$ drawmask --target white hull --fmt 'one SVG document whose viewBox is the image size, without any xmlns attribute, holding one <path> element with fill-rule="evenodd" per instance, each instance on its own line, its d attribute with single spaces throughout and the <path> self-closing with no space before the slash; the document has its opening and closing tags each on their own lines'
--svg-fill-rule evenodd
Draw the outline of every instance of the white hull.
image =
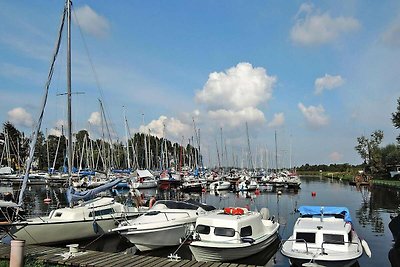
<svg viewBox="0 0 400 267">
<path fill-rule="evenodd" d="M 281 251 L 282 254 L 290 259 L 292 263 L 293 263 L 301 267 L 303 263 L 312 262 L 325 266 L 351 266 L 362 256 L 363 250 L 360 240 L 359 240 L 354 244 L 349 245 L 354 247 L 349 252 L 343 251 L 325 249 L 325 254 L 321 254 L 321 248 L 315 249 L 310 248 L 308 253 L 303 250 L 292 250 L 292 241 L 286 241 L 283 245 Z"/>
<path fill-rule="evenodd" d="M 181 239 L 186 237 L 190 230 L 190 226 L 186 224 L 174 225 L 163 227 L 163 228 L 139 231 L 130 231 L 123 235 L 141 251 L 148 251 L 167 246 L 175 246 L 181 244 Z"/>
<path fill-rule="evenodd" d="M 26 240 L 26 244 L 43 244 L 62 243 L 74 240 L 99 236 L 104 234 L 108 234 L 119 222 L 128 218 L 134 218 L 138 216 L 139 212 L 137 208 L 127 207 L 119 203 L 115 202 L 113 198 L 104 197 L 88 201 L 72 208 L 64 208 L 53 210 L 48 217 L 37 217 L 23 221 L 12 223 L 8 225 L 4 225 L 15 238 L 22 240 Z M 7 242 L 10 237 L 6 236 L 2 242 Z"/>
<path fill-rule="evenodd" d="M 110 218 L 106 219 L 102 219 L 96 220 L 97 227 L 94 227 L 93 220 L 80 221 L 58 222 L 44 221 L 46 222 L 29 222 L 20 224 L 16 223 L 12 226 L 11 230 L 16 238 L 20 240 L 26 240 L 26 244 L 45 244 L 58 243 L 99 236 L 99 235 L 108 234 L 111 229 L 115 228 L 116 222 L 115 218 Z"/>
<path fill-rule="evenodd" d="M 136 189 L 144 189 L 153 188 L 157 187 L 157 183 L 154 179 L 154 181 L 143 182 L 133 183 L 133 188 Z"/>
<path fill-rule="evenodd" d="M 248 243 L 239 243 L 235 244 L 229 243 L 218 243 L 216 242 L 211 245 L 206 242 L 198 241 L 192 242 L 189 247 L 192 253 L 197 261 L 207 262 L 218 261 L 231 261 L 247 257 L 257 253 L 265 249 L 276 240 L 277 236 L 276 231 L 274 234 L 265 236 L 259 240 L 252 244 Z"/>
</svg>

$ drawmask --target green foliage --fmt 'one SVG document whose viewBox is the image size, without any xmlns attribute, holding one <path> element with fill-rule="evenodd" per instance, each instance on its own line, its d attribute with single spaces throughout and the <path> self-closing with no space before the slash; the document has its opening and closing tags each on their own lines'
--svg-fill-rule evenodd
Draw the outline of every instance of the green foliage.
<svg viewBox="0 0 400 267">
<path fill-rule="evenodd" d="M 194 158 L 198 159 L 198 150 L 191 145 L 183 146 L 161 138 L 141 133 L 136 133 L 129 141 L 129 158 L 132 163 L 132 168 L 146 168 L 145 160 L 146 156 L 145 141 L 146 141 L 148 161 L 150 162 L 150 168 L 155 169 L 174 167 L 178 170 L 180 166 L 186 165 L 190 162 L 194 166 Z M 103 139 L 92 140 L 86 130 L 81 130 L 75 134 L 73 166 L 78 167 L 102 170 L 113 168 L 128 168 L 126 142 L 115 141 L 111 144 Z M 57 170 L 61 170 L 64 165 L 67 166 L 66 153 L 67 155 L 67 141 L 65 136 L 58 137 L 53 135 L 46 136 L 40 131 L 35 148 L 34 160 L 36 169 L 47 170 L 48 167 L 53 167 Z M 28 157 L 29 151 L 29 139 L 25 138 L 23 134 L 9 122 L 4 123 L 4 130 L 0 135 L 0 140 L 5 140 L 5 133 L 6 131 L 10 145 L 10 158 L 3 157 L 1 165 L 10 165 L 15 169 L 17 162 L 24 163 Z M 0 142 L 0 152 L 4 150 L 5 142 Z M 168 166 L 164 165 L 168 162 Z"/>
<path fill-rule="evenodd" d="M 400 96 L 397 100 L 397 111 L 393 113 L 392 114 L 392 121 L 395 128 L 400 129 Z M 397 138 L 396 137 L 398 143 L 400 144 L 400 133 Z"/>
<path fill-rule="evenodd" d="M 312 165 L 306 164 L 301 166 L 296 169 L 297 171 L 302 172 L 319 173 L 320 171 L 325 172 L 330 172 L 351 173 L 355 173 L 359 170 L 363 168 L 363 167 L 359 165 L 357 166 L 351 165 L 347 163 L 343 163 L 345 164 L 340 164 L 320 165 Z"/>
<path fill-rule="evenodd" d="M 390 166 L 399 165 L 400 163 L 400 146 L 395 144 L 390 144 L 380 149 L 382 150 L 381 151 L 382 159 L 382 164 L 385 166 Z"/>
<path fill-rule="evenodd" d="M 374 173 L 381 171 L 383 168 L 381 157 L 381 152 L 379 146 L 381 143 L 384 135 L 382 130 L 376 130 L 370 135 L 370 139 L 364 136 L 357 137 L 357 144 L 354 149 L 359 153 L 361 157 L 367 165 L 371 172 Z"/>
</svg>

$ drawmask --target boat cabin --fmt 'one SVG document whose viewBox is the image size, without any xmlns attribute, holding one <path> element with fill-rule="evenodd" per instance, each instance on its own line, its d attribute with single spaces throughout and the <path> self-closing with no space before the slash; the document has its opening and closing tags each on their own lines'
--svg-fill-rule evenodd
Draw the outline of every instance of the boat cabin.
<svg viewBox="0 0 400 267">
<path fill-rule="evenodd" d="M 355 232 L 353 231 L 348 209 L 344 208 L 328 207 L 324 209 L 324 207 L 303 207 L 300 208 L 301 217 L 295 222 L 293 233 L 293 239 L 295 239 L 292 249 L 295 250 L 308 251 L 309 249 L 318 248 L 326 249 L 333 248 L 337 251 L 347 251 L 349 247 L 357 237 Z"/>
<path fill-rule="evenodd" d="M 251 238 L 255 236 L 260 236 L 264 232 L 263 228 L 264 226 L 262 222 L 260 213 L 249 212 L 246 208 L 234 208 L 239 209 L 236 214 L 229 212 L 223 211 L 203 217 L 199 217 L 196 222 L 196 232 L 201 241 L 224 242 L 238 243 L 244 241 L 252 242 Z"/>
</svg>

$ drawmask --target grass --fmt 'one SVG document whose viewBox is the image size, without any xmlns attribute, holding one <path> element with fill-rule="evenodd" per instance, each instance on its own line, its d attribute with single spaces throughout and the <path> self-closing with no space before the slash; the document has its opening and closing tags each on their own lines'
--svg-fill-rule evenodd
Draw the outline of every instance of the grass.
<svg viewBox="0 0 400 267">
<path fill-rule="evenodd" d="M 355 175 L 355 173 L 343 172 L 303 172 L 305 173 L 300 173 L 300 175 L 316 176 L 320 177 L 322 175 L 323 177 L 336 179 L 340 179 L 348 181 L 352 181 Z M 384 177 L 379 176 L 375 176 L 372 181 L 373 184 L 376 185 L 390 187 L 396 188 L 400 188 L 400 180 L 394 179 L 388 179 Z"/>
<path fill-rule="evenodd" d="M 53 264 L 42 262 L 44 261 L 37 260 L 33 257 L 31 257 L 27 256 L 25 259 L 24 267 L 60 267 L 64 265 L 61 265 Z M 0 260 L 0 267 L 9 267 L 9 260 Z"/>
</svg>

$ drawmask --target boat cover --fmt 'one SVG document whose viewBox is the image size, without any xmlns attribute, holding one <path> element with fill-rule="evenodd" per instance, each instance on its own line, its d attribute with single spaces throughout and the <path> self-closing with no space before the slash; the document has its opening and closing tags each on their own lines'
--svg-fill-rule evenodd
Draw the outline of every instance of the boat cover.
<svg viewBox="0 0 400 267">
<path fill-rule="evenodd" d="M 351 219 L 349 210 L 345 207 L 322 206 L 321 206 L 300 206 L 298 210 L 300 212 L 301 216 L 308 215 L 322 215 L 320 214 L 329 215 L 343 215 L 346 222 L 352 222 Z"/>
<path fill-rule="evenodd" d="M 97 187 L 93 189 L 80 192 L 81 191 L 75 191 L 74 187 L 70 187 L 67 191 L 67 198 L 69 203 L 71 203 L 75 202 L 79 200 L 85 200 L 83 201 L 89 200 L 95 197 L 99 193 L 103 191 L 107 190 L 113 187 L 122 181 L 120 179 L 116 179 L 112 181 L 103 185 Z"/>
</svg>

